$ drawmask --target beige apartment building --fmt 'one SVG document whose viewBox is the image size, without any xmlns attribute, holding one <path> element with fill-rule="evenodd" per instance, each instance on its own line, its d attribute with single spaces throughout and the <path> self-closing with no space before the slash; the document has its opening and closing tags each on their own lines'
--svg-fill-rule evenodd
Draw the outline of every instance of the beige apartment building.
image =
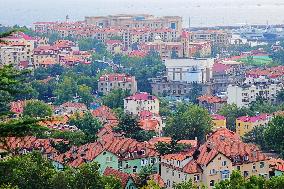
<svg viewBox="0 0 284 189">
<path fill-rule="evenodd" d="M 187 152 L 183 152 L 176 154 L 171 154 L 161 157 L 161 176 L 166 184 L 166 188 L 173 188 L 174 184 L 189 180 L 190 177 L 194 183 L 198 185 L 203 184 L 209 189 L 214 188 L 215 184 L 223 180 L 228 179 L 234 170 L 239 170 L 242 175 L 247 178 L 254 175 L 261 175 L 268 179 L 269 175 L 269 160 L 256 146 L 243 143 L 238 135 L 231 131 L 225 128 L 219 128 L 208 136 L 206 142 L 197 149 L 192 148 Z"/>
<path fill-rule="evenodd" d="M 124 99 L 124 112 L 127 113 L 134 115 L 138 115 L 143 111 L 148 111 L 155 114 L 159 114 L 159 99 L 155 96 L 149 94 L 145 92 L 141 92 L 143 93 L 137 93 L 132 96 L 128 97 Z"/>
<path fill-rule="evenodd" d="M 218 45 L 225 46 L 229 45 L 231 41 L 232 35 L 230 32 L 222 30 L 200 30 L 196 31 L 191 31 L 190 36 L 190 40 L 193 42 L 204 41 L 208 41 L 212 42 L 213 45 Z"/>
<path fill-rule="evenodd" d="M 113 90 L 121 89 L 124 90 L 129 90 L 130 92 L 130 94 L 135 94 L 137 91 L 137 83 L 135 77 L 136 76 L 132 76 L 125 74 L 119 74 L 115 73 L 113 74 L 106 74 L 101 76 L 98 81 L 98 90 L 100 93 L 107 94 Z"/>
<path fill-rule="evenodd" d="M 85 17 L 85 23 L 95 25 L 102 28 L 111 27 L 116 27 L 137 28 L 148 28 L 152 29 L 169 28 L 174 29 L 180 32 L 182 29 L 182 17 L 176 16 L 172 16 L 156 17 L 152 15 L 144 14 L 138 14 L 134 15 L 126 14 L 120 14 L 116 15 L 103 16 L 95 17 Z"/>
<path fill-rule="evenodd" d="M 0 46 L 0 64 L 2 65 L 13 64 L 15 66 L 20 65 L 18 64 L 22 61 L 26 61 L 26 53 L 23 46 L 12 46 L 8 45 L 10 46 Z"/>
</svg>

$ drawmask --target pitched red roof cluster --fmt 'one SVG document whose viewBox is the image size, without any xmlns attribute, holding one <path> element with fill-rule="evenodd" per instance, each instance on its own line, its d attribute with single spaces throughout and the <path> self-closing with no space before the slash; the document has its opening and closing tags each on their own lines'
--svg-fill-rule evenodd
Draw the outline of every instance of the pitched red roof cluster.
<svg viewBox="0 0 284 189">
<path fill-rule="evenodd" d="M 151 119 L 144 119 L 146 120 L 141 120 L 139 121 L 140 125 L 140 126 L 143 130 L 150 131 L 154 131 L 158 132 L 160 123 L 159 121 L 154 119 L 150 120 Z"/>
<path fill-rule="evenodd" d="M 192 157 L 192 156 L 195 152 L 196 148 L 190 148 L 189 150 L 173 154 L 167 154 L 163 156 L 162 155 L 162 159 L 171 160 L 177 160 L 181 161 L 187 159 L 187 158 Z"/>
<path fill-rule="evenodd" d="M 272 158 L 269 160 L 270 167 L 275 170 L 277 170 L 283 172 L 284 172 L 284 160 L 280 159 L 276 159 Z"/>
<path fill-rule="evenodd" d="M 213 65 L 212 71 L 214 72 L 221 73 L 225 72 L 231 69 L 231 66 L 230 65 L 226 65 L 218 62 L 215 62 Z"/>
<path fill-rule="evenodd" d="M 226 103 L 226 100 L 223 99 L 219 97 L 215 96 L 208 95 L 205 95 L 198 97 L 199 102 L 205 102 L 210 104 L 217 103 Z"/>
<path fill-rule="evenodd" d="M 66 108 L 70 107 L 78 109 L 82 109 L 87 110 L 87 106 L 83 103 L 71 102 L 66 102 L 60 105 L 60 107 L 62 107 Z"/>
<path fill-rule="evenodd" d="M 261 114 L 256 116 L 250 116 L 252 117 L 248 116 L 243 116 L 236 119 L 239 121 L 246 122 L 250 122 L 252 123 L 260 121 L 270 120 L 268 119 L 272 116 L 268 114 Z"/>
<path fill-rule="evenodd" d="M 92 115 L 97 118 L 103 123 L 105 123 L 113 125 L 113 126 L 118 124 L 118 120 L 116 116 L 110 108 L 106 106 L 100 106 L 100 107 L 96 109 L 91 111 Z"/>
<path fill-rule="evenodd" d="M 59 130 L 64 131 L 75 131 L 79 129 L 75 126 L 67 124 L 70 119 L 70 117 L 66 115 L 63 116 L 52 117 L 50 120 L 45 120 L 38 123 L 42 126 L 43 126 L 47 127 L 51 129 Z"/>
<path fill-rule="evenodd" d="M 200 173 L 202 172 L 202 170 L 198 164 L 193 158 L 190 162 L 185 165 L 182 169 L 182 171 L 189 174 Z"/>
<path fill-rule="evenodd" d="M 151 144 L 153 146 L 158 143 L 161 142 L 166 143 L 170 143 L 172 139 L 170 138 L 172 137 L 154 137 L 148 141 L 150 145 Z"/>
<path fill-rule="evenodd" d="M 282 77 L 284 74 L 284 66 L 274 66 L 276 67 L 264 68 L 257 68 L 249 70 L 246 73 L 246 77 L 249 77 L 258 78 L 262 76 L 265 76 L 269 78 L 275 78 Z"/>
<path fill-rule="evenodd" d="M 52 147 L 51 142 L 56 142 L 54 143 L 61 142 L 68 142 L 61 139 L 39 139 L 33 136 L 27 136 L 25 137 L 7 137 L 6 140 L 5 144 L 3 147 L 7 149 L 14 150 L 19 150 L 23 149 L 32 150 L 39 150 L 44 154 L 53 154 L 55 155 L 59 152 L 54 148 Z"/>
<path fill-rule="evenodd" d="M 9 39 L 16 39 L 14 40 L 22 39 L 30 41 L 34 41 L 35 39 L 32 37 L 22 32 L 16 32 L 14 33 L 10 36 L 6 38 Z"/>
<path fill-rule="evenodd" d="M 104 172 L 104 176 L 112 176 L 120 180 L 122 185 L 122 188 L 126 188 L 127 184 L 130 178 L 131 180 L 132 178 L 133 177 L 129 174 L 125 173 L 122 172 L 109 167 L 107 167 Z"/>
<path fill-rule="evenodd" d="M 201 165 L 206 165 L 215 158 L 217 154 L 222 154 L 231 160 L 234 164 L 238 164 L 252 162 L 262 161 L 267 160 L 266 156 L 254 145 L 242 142 L 238 135 L 231 131 L 225 128 L 220 128 L 214 132 L 209 136 L 207 140 L 199 149 L 200 153 L 196 162 Z"/>
<path fill-rule="evenodd" d="M 141 93 L 137 93 L 133 95 L 126 98 L 124 99 L 129 100 L 144 100 L 142 101 L 150 100 L 154 100 L 158 99 L 157 97 L 149 94 L 145 92 Z"/>
<path fill-rule="evenodd" d="M 75 43 L 71 41 L 67 40 L 58 40 L 54 42 L 54 46 L 60 48 L 70 48 L 75 46 Z"/>
<path fill-rule="evenodd" d="M 145 142 L 138 142 L 134 139 L 121 137 L 111 137 L 111 135 L 103 135 L 107 137 L 100 138 L 98 142 L 91 143 L 87 144 L 77 147 L 73 146 L 69 151 L 53 159 L 57 161 L 70 166 L 77 167 L 83 163 L 87 161 L 91 161 L 104 151 L 110 152 L 118 156 L 119 159 L 133 159 L 138 158 L 153 157 L 158 156 L 158 152 L 155 151 L 149 143 Z"/>
<path fill-rule="evenodd" d="M 99 79 L 99 81 L 107 81 L 111 82 L 115 81 L 124 82 L 132 82 L 136 79 L 134 78 L 136 77 L 125 74 L 114 73 L 112 74 L 108 74 L 102 75 Z"/>
</svg>

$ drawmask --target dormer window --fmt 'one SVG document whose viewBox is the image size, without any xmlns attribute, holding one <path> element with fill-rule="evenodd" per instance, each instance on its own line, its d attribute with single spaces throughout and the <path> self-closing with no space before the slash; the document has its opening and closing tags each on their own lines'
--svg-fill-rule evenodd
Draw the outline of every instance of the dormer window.
<svg viewBox="0 0 284 189">
<path fill-rule="evenodd" d="M 142 155 L 145 155 L 145 150 L 141 150 Z"/>
<path fill-rule="evenodd" d="M 249 159 L 247 155 L 246 154 L 243 158 L 244 161 L 248 161 Z"/>
</svg>

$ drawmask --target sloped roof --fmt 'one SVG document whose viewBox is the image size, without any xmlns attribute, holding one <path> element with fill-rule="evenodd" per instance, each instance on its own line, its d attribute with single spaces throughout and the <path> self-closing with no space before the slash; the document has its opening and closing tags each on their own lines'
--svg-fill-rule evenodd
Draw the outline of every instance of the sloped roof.
<svg viewBox="0 0 284 189">
<path fill-rule="evenodd" d="M 104 176 L 112 176 L 120 180 L 122 185 L 122 188 L 125 188 L 126 187 L 129 180 L 130 179 L 132 179 L 131 175 L 126 173 L 124 173 L 122 172 L 109 167 L 107 167 L 104 172 Z"/>
</svg>

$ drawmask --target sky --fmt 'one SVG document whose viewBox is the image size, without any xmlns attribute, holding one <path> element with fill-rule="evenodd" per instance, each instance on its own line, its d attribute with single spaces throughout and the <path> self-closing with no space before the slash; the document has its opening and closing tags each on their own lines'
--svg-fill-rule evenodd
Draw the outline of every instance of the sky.
<svg viewBox="0 0 284 189">
<path fill-rule="evenodd" d="M 204 26 L 227 25 L 238 25 L 246 23 L 251 24 L 264 24 L 267 22 L 271 24 L 275 24 L 284 23 L 284 0 L 0 0 L 0 24 L 5 25 L 12 25 L 16 24 L 32 26 L 32 23 L 38 21 L 57 21 L 64 20 L 66 15 L 69 15 L 71 20 L 84 20 L 84 16 L 94 16 L 115 14 L 124 13 L 147 13 L 159 16 L 166 15 L 173 15 L 182 16 L 184 19 L 184 24 L 186 27 L 190 16 L 192 26 Z"/>
</svg>

